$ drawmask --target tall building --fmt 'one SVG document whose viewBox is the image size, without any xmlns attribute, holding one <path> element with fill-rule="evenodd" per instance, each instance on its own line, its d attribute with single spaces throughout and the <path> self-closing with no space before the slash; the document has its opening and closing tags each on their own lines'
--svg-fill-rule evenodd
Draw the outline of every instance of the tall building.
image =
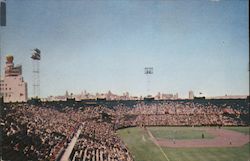
<svg viewBox="0 0 250 161">
<path fill-rule="evenodd" d="M 155 97 L 155 100 L 160 100 L 161 98 L 161 93 L 159 91 Z"/>
<path fill-rule="evenodd" d="M 189 99 L 194 99 L 194 92 L 193 91 L 189 91 Z"/>
<path fill-rule="evenodd" d="M 172 99 L 178 99 L 178 93 L 177 93 L 173 96 L 174 98 Z"/>
<path fill-rule="evenodd" d="M 26 102 L 28 98 L 28 96 L 27 83 L 23 80 L 22 73 L 22 66 L 20 65 L 16 66 L 15 67 L 13 62 L 14 58 L 13 56 L 6 56 L 6 62 L 5 67 L 4 76 L 5 77 L 1 78 L 0 85 L 0 93 L 2 93 L 4 102 Z"/>
</svg>

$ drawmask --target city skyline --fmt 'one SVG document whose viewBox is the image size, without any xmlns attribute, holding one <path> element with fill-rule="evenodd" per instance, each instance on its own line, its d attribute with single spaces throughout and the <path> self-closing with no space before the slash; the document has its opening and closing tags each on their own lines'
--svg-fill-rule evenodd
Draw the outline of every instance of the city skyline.
<svg viewBox="0 0 250 161">
<path fill-rule="evenodd" d="M 178 93 L 180 97 L 188 97 L 188 91 L 203 92 L 205 96 L 242 95 L 248 95 L 249 83 L 248 58 L 248 1 L 192 1 L 188 3 L 183 1 L 80 1 L 21 1 L 7 1 L 7 27 L 1 27 L 1 58 L 10 52 L 15 58 L 15 64 L 23 65 L 23 77 L 28 82 L 29 96 L 32 96 L 32 62 L 30 58 L 33 48 L 39 48 L 41 52 L 41 97 L 64 94 L 66 90 L 76 93 L 86 90 L 92 93 L 105 93 L 110 90 L 115 93 L 120 94 L 128 91 L 132 95 L 143 96 L 147 95 L 147 79 L 144 73 L 144 67 L 154 67 L 154 73 L 150 78 L 150 94 L 154 95 L 159 92 L 166 93 Z M 4 61 L 2 60 L 2 66 L 3 70 Z"/>
</svg>

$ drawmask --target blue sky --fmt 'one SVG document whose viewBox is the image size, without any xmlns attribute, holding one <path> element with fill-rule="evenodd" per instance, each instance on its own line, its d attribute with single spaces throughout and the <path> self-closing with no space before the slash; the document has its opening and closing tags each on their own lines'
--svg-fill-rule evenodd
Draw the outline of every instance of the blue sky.
<svg viewBox="0 0 250 161">
<path fill-rule="evenodd" d="M 249 48 L 248 43 L 248 0 L 222 0 L 218 1 L 206 0 L 200 1 L 192 0 L 188 1 L 182 0 L 162 0 L 158 1 L 148 0 L 109 0 L 105 1 L 69 0 L 56 1 L 44 0 L 35 1 L 31 0 L 7 0 L 7 27 L 1 27 L 1 39 L 2 55 L 11 54 L 15 56 L 15 64 L 23 64 L 23 75 L 29 86 L 29 96 L 32 96 L 32 74 L 31 49 L 38 48 L 42 51 L 41 70 L 41 96 L 64 94 L 66 90 L 75 93 L 80 93 L 83 89 L 93 93 L 110 91 L 119 94 L 127 91 L 134 95 L 146 95 L 147 89 L 147 79 L 144 73 L 144 67 L 149 66 L 154 67 L 154 73 L 150 78 L 149 90 L 152 95 L 158 92 L 169 93 L 178 93 L 182 97 L 187 97 L 189 90 L 193 90 L 197 95 L 200 91 L 209 96 L 232 94 L 248 94 L 249 84 L 248 65 L 249 61 L 248 52 Z"/>
</svg>

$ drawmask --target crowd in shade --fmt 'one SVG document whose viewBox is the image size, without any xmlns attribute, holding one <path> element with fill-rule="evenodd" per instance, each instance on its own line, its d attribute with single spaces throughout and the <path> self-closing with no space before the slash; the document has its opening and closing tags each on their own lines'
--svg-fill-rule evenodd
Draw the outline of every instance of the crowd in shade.
<svg viewBox="0 0 250 161">
<path fill-rule="evenodd" d="M 3 118 L 1 118 L 1 127 L 3 131 L 3 154 L 9 157 L 13 160 L 17 159 L 20 160 L 26 159 L 33 160 L 49 160 L 55 158 L 55 155 L 58 154 L 61 149 L 73 136 L 81 121 L 81 117 L 80 114 L 74 111 L 63 112 L 53 109 L 46 107 L 42 107 L 25 104 L 21 104 L 19 105 L 11 105 L 3 109 Z M 18 156 L 18 158 L 14 157 Z"/>
<path fill-rule="evenodd" d="M 18 104 L 9 104 L 4 106 L 1 110 L 1 130 L 2 134 L 1 141 L 1 152 L 4 160 L 56 160 L 60 158 L 79 129 L 81 129 L 80 133 L 69 159 L 76 161 L 80 160 L 91 161 L 134 161 L 128 149 L 119 137 L 115 131 L 121 128 L 136 126 L 203 126 L 217 126 L 240 125 L 245 126 L 250 123 L 242 116 L 249 116 L 247 107 L 241 108 L 235 108 L 226 104 L 219 105 L 211 104 L 203 104 L 191 102 L 184 102 L 164 101 L 166 102 L 150 103 L 139 102 L 131 106 L 129 106 L 121 103 L 115 106 L 109 107 L 100 105 L 92 106 L 86 106 L 74 108 L 71 106 L 65 106 L 61 108 L 55 107 L 50 104 L 42 103 L 39 105 L 34 105 L 26 103 Z"/>
<path fill-rule="evenodd" d="M 155 125 L 164 126 L 240 126 L 238 125 L 244 126 L 248 125 L 247 119 L 242 119 L 241 116 L 247 116 L 248 114 L 247 108 L 236 109 L 232 107 L 225 104 L 219 107 L 213 104 L 205 104 L 207 105 L 191 102 L 164 102 L 162 103 L 158 103 L 150 104 L 140 103 L 135 105 L 134 108 L 129 108 L 123 105 L 119 105 L 113 108 L 116 110 L 118 118 L 116 121 L 116 126 L 119 128 L 133 126 L 157 126 Z"/>
</svg>

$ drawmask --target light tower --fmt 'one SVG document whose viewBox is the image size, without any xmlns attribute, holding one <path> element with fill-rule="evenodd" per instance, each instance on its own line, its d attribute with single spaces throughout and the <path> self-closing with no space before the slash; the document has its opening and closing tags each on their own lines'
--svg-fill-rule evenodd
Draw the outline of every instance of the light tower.
<svg viewBox="0 0 250 161">
<path fill-rule="evenodd" d="M 146 75 L 147 79 L 147 91 L 148 95 L 150 91 L 149 85 L 150 87 L 150 75 L 154 74 L 153 73 L 153 67 L 145 67 L 144 70 L 144 74 Z"/>
<path fill-rule="evenodd" d="M 36 48 L 31 51 L 33 51 L 32 53 L 31 60 L 32 58 L 33 72 L 33 98 L 39 98 L 40 94 L 40 65 L 41 55 L 41 51 L 37 48 Z"/>
</svg>

